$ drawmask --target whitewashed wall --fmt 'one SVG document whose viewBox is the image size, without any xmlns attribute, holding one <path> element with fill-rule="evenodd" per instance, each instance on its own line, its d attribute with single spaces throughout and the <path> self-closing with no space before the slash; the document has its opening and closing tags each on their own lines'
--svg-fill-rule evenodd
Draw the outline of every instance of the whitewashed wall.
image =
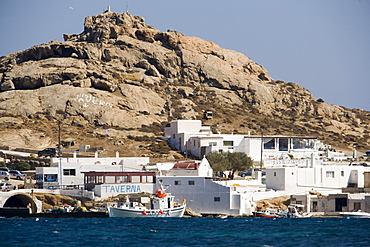
<svg viewBox="0 0 370 247">
<path fill-rule="evenodd" d="M 188 200 L 187 201 L 187 206 L 197 213 L 208 214 L 229 214 L 236 211 L 231 210 L 232 201 L 231 203 L 231 196 L 230 187 L 227 187 L 220 185 L 201 177 L 160 177 L 163 181 L 165 185 L 169 185 L 167 191 L 175 195 L 177 201 L 180 202 L 184 199 Z M 215 197 L 220 197 L 220 201 L 216 202 L 214 200 Z M 189 180 L 194 181 L 194 185 L 189 185 Z M 181 185 L 175 185 L 175 181 L 180 181 Z"/>
<path fill-rule="evenodd" d="M 316 165 L 312 168 L 287 167 L 273 168 L 268 168 L 266 171 L 266 186 L 268 189 L 281 190 L 290 190 L 293 186 L 310 187 L 335 188 L 344 188 L 348 186 L 348 183 L 353 183 L 357 185 L 357 187 L 364 187 L 365 182 L 364 172 L 370 170 L 368 167 L 356 166 L 330 165 Z"/>
</svg>

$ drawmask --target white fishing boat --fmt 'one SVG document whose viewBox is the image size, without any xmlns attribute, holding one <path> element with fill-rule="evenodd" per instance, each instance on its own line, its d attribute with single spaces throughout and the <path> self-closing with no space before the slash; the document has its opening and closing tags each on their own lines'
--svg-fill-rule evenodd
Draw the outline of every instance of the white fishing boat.
<svg viewBox="0 0 370 247">
<path fill-rule="evenodd" d="M 184 213 L 186 205 L 186 201 L 184 199 L 182 203 L 174 203 L 175 197 L 165 191 L 161 184 L 161 189 L 157 190 L 155 196 L 150 197 L 150 201 L 146 207 L 139 202 L 134 202 L 130 201 L 128 196 L 126 196 L 125 201 L 120 205 L 116 207 L 108 207 L 109 217 L 182 217 Z"/>
<path fill-rule="evenodd" d="M 370 213 L 365 212 L 361 210 L 351 210 L 353 211 L 345 212 L 340 212 L 340 215 L 344 217 L 355 218 L 370 218 Z"/>
<path fill-rule="evenodd" d="M 298 204 L 292 204 L 288 206 L 288 211 L 286 216 L 289 218 L 311 218 L 312 216 L 312 214 L 311 213 L 307 213 L 303 211 L 304 207 L 304 205 Z"/>
<path fill-rule="evenodd" d="M 268 210 L 264 210 L 260 212 L 254 211 L 252 212 L 254 217 L 259 217 L 270 218 L 274 218 L 278 217 L 278 213 L 277 215 L 275 212 Z"/>
</svg>

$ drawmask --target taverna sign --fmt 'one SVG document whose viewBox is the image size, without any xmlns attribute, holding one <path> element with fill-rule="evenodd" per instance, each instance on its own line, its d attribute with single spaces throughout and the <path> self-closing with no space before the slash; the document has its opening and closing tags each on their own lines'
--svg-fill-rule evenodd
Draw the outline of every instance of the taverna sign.
<svg viewBox="0 0 370 247">
<path fill-rule="evenodd" d="M 102 188 L 102 190 L 106 193 L 118 192 L 123 193 L 138 193 L 142 192 L 141 190 L 141 186 L 139 185 L 103 185 Z"/>
<path fill-rule="evenodd" d="M 116 196 L 122 194 L 127 194 L 140 193 L 144 192 L 152 194 L 154 193 L 155 185 L 156 184 L 150 183 L 140 183 L 136 184 L 128 183 L 122 183 L 118 184 L 106 184 L 96 185 L 94 189 L 94 193 L 98 196 L 102 198 L 107 198 L 112 196 Z"/>
</svg>

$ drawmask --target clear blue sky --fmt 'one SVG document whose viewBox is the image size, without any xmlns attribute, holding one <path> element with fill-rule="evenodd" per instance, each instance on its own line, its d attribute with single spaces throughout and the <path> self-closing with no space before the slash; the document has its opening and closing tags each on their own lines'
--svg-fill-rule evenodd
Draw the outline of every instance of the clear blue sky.
<svg viewBox="0 0 370 247">
<path fill-rule="evenodd" d="M 188 36 L 195 36 L 214 42 L 224 48 L 235 50 L 244 54 L 263 66 L 269 71 L 272 78 L 289 82 L 294 82 L 308 89 L 316 98 L 320 98 L 329 103 L 346 107 L 370 110 L 370 0 L 233 0 L 229 1 L 207 0 L 191 0 L 185 1 L 165 0 L 36 0 L 1 0 L 0 11 L 0 56 L 5 55 L 53 40 L 63 41 L 63 33 L 82 33 L 84 17 L 102 13 L 110 5 L 112 11 L 120 13 L 127 10 L 132 14 L 146 18 L 146 23 L 164 31 L 171 29 L 181 32 Z"/>
</svg>

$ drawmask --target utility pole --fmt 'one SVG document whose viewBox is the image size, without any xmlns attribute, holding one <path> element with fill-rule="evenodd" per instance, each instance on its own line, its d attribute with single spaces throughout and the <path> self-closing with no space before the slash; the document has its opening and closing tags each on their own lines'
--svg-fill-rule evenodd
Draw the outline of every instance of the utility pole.
<svg viewBox="0 0 370 247">
<path fill-rule="evenodd" d="M 58 147 L 59 163 L 59 181 L 60 189 L 62 189 L 63 181 L 63 170 L 62 165 L 61 148 L 61 122 L 62 121 L 58 120 Z"/>
<path fill-rule="evenodd" d="M 263 131 L 261 127 L 261 147 L 260 154 L 261 152 L 260 163 L 260 168 L 262 171 L 263 161 L 263 152 L 264 144 Z"/>
<path fill-rule="evenodd" d="M 67 109 L 68 105 L 72 104 L 71 103 L 68 99 L 65 104 L 64 111 L 60 111 L 57 113 L 62 114 L 63 118 L 61 119 L 57 119 L 58 123 L 58 144 L 59 162 L 59 186 L 61 190 L 63 186 L 63 173 L 62 160 L 61 141 L 61 126 L 62 120 L 66 119 Z"/>
</svg>

